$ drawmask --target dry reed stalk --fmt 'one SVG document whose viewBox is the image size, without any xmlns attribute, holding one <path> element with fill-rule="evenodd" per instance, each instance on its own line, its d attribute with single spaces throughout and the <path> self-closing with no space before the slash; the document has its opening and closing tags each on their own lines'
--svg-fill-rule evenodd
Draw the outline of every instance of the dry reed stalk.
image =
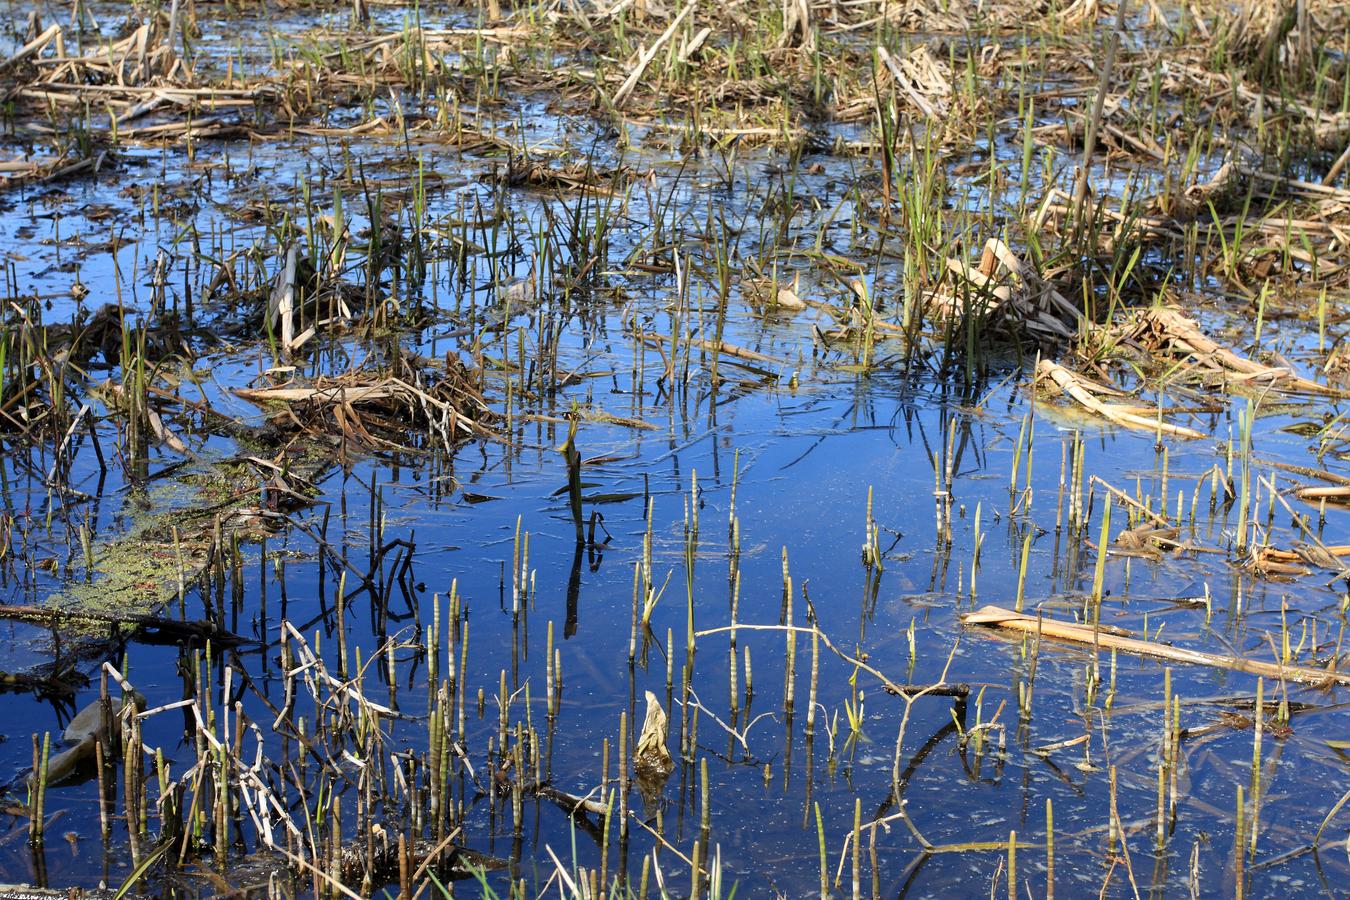
<svg viewBox="0 0 1350 900">
<path fill-rule="evenodd" d="M 1035 634 L 1088 648 L 1120 652 L 1202 666 L 1226 669 L 1287 681 L 1318 685 L 1332 683 L 1350 685 L 1350 672 L 1339 672 L 1333 669 L 1318 669 L 1252 660 L 1175 647 L 1165 644 L 1122 636 L 1100 628 L 1017 613 L 994 605 L 961 615 L 962 624 L 969 626 L 987 626 L 1028 634 Z"/>
<path fill-rule="evenodd" d="M 1037 364 L 1036 379 L 1040 381 L 1048 378 L 1064 392 L 1086 409 L 1116 424 L 1131 428 L 1195 439 L 1202 439 L 1209 436 L 1196 430 L 1161 420 L 1161 410 L 1157 407 L 1108 403 L 1102 401 L 1095 395 L 1124 396 L 1122 392 L 1084 377 L 1057 363 L 1043 359 Z"/>
<path fill-rule="evenodd" d="M 1197 324 L 1174 308 L 1160 307 L 1138 311 L 1133 315 L 1131 326 L 1127 332 L 1129 337 L 1155 352 L 1165 351 L 1183 357 L 1188 365 L 1223 372 L 1228 380 L 1240 382 L 1259 381 L 1279 389 L 1340 396 L 1343 392 L 1317 382 L 1297 376 L 1287 368 L 1266 366 L 1244 357 L 1221 345 L 1203 333 Z"/>
</svg>

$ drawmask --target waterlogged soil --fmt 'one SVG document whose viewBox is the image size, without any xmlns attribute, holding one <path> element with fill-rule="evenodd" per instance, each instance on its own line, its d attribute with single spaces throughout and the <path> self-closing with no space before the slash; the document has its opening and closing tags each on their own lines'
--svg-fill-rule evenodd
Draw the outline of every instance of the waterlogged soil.
<svg viewBox="0 0 1350 900">
<path fill-rule="evenodd" d="M 127 460 L 124 421 L 88 391 L 122 369 L 104 353 L 84 365 L 67 402 L 91 405 L 59 486 L 50 476 L 58 441 L 6 434 L 0 471 L 8 537 L 0 595 L 6 604 L 71 604 L 212 621 L 246 642 L 213 653 L 213 703 L 260 725 L 260 753 L 277 762 L 297 751 L 266 728 L 286 704 L 281 622 L 293 623 L 334 672 L 402 644 L 362 674 L 366 697 L 401 714 L 384 719 L 386 762 L 428 752 L 427 636 L 456 590 L 469 628 L 461 653 L 464 731 L 450 771 L 460 845 L 504 864 L 483 877 L 500 894 L 522 878 L 531 894 L 578 866 L 638 877 L 654 858 L 672 895 L 688 894 L 695 841 L 742 897 L 853 891 L 853 827 L 860 816 L 862 892 L 911 896 L 1004 893 L 1015 841 L 1016 879 L 1038 897 L 1052 874 L 1060 895 L 1233 894 L 1341 895 L 1350 878 L 1345 848 L 1350 813 L 1335 806 L 1350 785 L 1344 688 L 1264 681 L 1265 721 L 1253 728 L 1257 678 L 1218 667 L 1176 664 L 969 629 L 957 617 L 986 604 L 1081 619 L 1097 575 L 1106 484 L 1178 519 L 1180 549 L 1105 555 L 1100 624 L 1217 655 L 1342 669 L 1347 584 L 1331 569 L 1275 581 L 1238 564 L 1239 505 L 1213 489 L 1212 469 L 1242 479 L 1243 416 L 1250 416 L 1250 484 L 1272 480 L 1249 515 L 1273 547 L 1305 542 L 1281 496 L 1331 545 L 1347 542 L 1350 514 L 1278 493 L 1304 481 L 1289 465 L 1350 477 L 1350 465 L 1326 438 L 1343 412 L 1339 397 L 1209 392 L 1206 410 L 1180 419 L 1210 437 L 1188 441 L 1110 427 L 1031 390 L 1032 356 L 993 339 L 979 361 L 957 360 L 938 329 L 913 344 L 848 330 L 856 277 L 886 323 L 902 316 L 906 258 L 877 239 L 879 158 L 844 144 L 870 139 L 864 126 L 825 126 L 807 143 L 690 140 L 679 117 L 620 126 L 556 96 L 455 97 L 461 115 L 546 168 L 619 173 L 583 188 L 510 182 L 508 149 L 447 138 L 446 99 L 398 89 L 332 112 L 321 128 L 120 146 L 100 172 L 4 188 L 0 233 L 9 302 L 35 297 L 48 325 L 114 305 L 164 335 L 165 310 L 178 312 L 170 390 L 251 428 L 265 416 L 232 389 L 346 372 L 396 347 L 433 362 L 454 356 L 479 369 L 498 433 L 445 448 L 350 449 L 318 468 L 307 501 L 285 509 L 219 578 L 191 579 L 179 599 L 174 543 L 157 517 L 223 502 L 212 480 L 259 449 L 180 410 L 164 413 L 190 454 L 157 443 L 141 463 Z M 75 690 L 0 694 L 0 773 L 11 779 L 0 825 L 0 882 L 117 888 L 134 868 L 118 786 L 105 835 L 94 768 L 46 790 L 46 843 L 29 845 L 26 781 L 36 735 L 58 738 L 73 714 L 99 695 L 99 662 L 110 659 L 153 709 L 189 697 L 203 647 L 135 641 L 89 648 L 64 631 L 3 619 L 5 672 L 65 672 Z M 669 714 L 674 773 L 656 794 L 630 799 L 637 819 L 621 856 L 617 828 L 582 827 L 552 800 L 526 795 L 519 829 L 508 798 L 488 796 L 502 721 L 536 729 L 547 782 L 575 797 L 614 791 L 622 721 L 632 748 L 651 691 Z M 935 203 L 957 239 L 976 249 L 1055 185 L 1067 190 L 1074 150 L 1038 144 L 1025 179 L 1016 109 L 1007 130 L 939 154 L 946 181 Z M 268 285 L 284 265 L 284 227 L 317 235 L 340 215 L 351 237 L 345 274 L 380 312 L 356 327 L 325 329 L 288 357 L 259 323 Z M 1344 332 L 1345 289 L 1331 288 L 1323 338 L 1314 315 L 1256 317 L 1249 302 L 1215 279 L 1145 254 L 1140 269 L 1226 347 L 1277 354 L 1312 379 Z M 299 56 L 320 28 L 346 29 L 346 10 L 235 19 L 198 9 L 203 72 L 234 55 L 267 72 L 269 32 L 288 37 Z M 240 811 L 224 864 L 194 849 L 176 875 L 160 864 L 139 888 L 151 894 L 210 895 L 242 883 L 260 838 Z M 146 717 L 142 738 L 178 776 L 198 759 L 197 723 L 180 708 Z M 299 822 L 339 804 L 346 834 L 361 841 L 358 791 L 310 766 L 306 794 L 284 792 Z M 926 695 L 908 705 L 846 659 L 798 634 L 790 671 L 785 623 L 817 626 L 835 647 L 902 684 L 969 684 L 969 701 Z M 423 249 L 424 276 L 393 267 L 365 283 L 372 207 Z M 1158 191 L 1165 174 L 1144 163 L 1112 161 L 1093 170 L 1102 196 Z M 648 535 L 657 603 L 629 661 L 635 582 Z M 563 444 L 575 419 L 585 543 L 577 543 Z M 212 286 L 221 260 L 234 255 L 261 293 Z M 809 305 L 775 310 L 750 283 L 775 277 Z M 4 156 L 21 157 L 47 139 L 19 122 L 3 138 Z M 1159 787 L 1170 696 L 1181 738 Z M 351 134 L 350 125 L 402 116 L 416 128 Z M 1131 503 L 1115 501 L 1107 540 L 1133 525 Z M 408 805 L 388 802 L 372 818 L 406 830 Z M 409 12 L 377 5 L 375 30 L 400 29 Z M 158 562 L 115 568 L 129 541 Z M 880 559 L 866 564 L 869 502 Z M 990 155 L 1011 173 L 991 194 Z M 555 672 L 562 685 L 554 717 L 544 699 Z M 476 25 L 458 12 L 428 26 Z M 1076 491 L 1087 523 L 1070 518 Z"/>
</svg>

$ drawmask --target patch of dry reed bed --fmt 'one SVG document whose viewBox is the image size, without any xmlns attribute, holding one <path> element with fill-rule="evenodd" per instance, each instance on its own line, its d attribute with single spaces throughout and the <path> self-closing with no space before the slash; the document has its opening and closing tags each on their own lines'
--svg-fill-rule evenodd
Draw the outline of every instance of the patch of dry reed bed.
<svg viewBox="0 0 1350 900">
<path fill-rule="evenodd" d="M 1314 415 L 1318 421 L 1333 422 L 1326 403 L 1345 397 L 1343 389 L 1299 375 L 1291 363 L 1277 356 L 1278 364 L 1257 361 L 1213 338 L 1176 307 L 1158 306 L 1124 313 L 1117 324 L 1088 329 L 1080 345 L 1081 355 L 1062 364 L 1043 359 L 1038 363 L 1036 383 L 1063 393 L 1083 412 L 1119 426 L 1155 434 L 1161 453 L 1168 447 L 1165 438 L 1207 439 L 1225 447 L 1225 435 L 1176 422 L 1177 413 L 1219 415 L 1237 400 L 1237 426 L 1226 434 L 1227 465 L 1216 463 L 1199 476 L 1192 500 L 1191 525 L 1186 528 L 1181 494 L 1177 496 L 1175 518 L 1170 515 L 1168 496 L 1156 508 L 1151 497 L 1130 496 L 1094 475 L 1092 480 L 1129 507 L 1137 523 L 1117 536 L 1111 552 L 1153 558 L 1198 552 L 1228 554 L 1229 565 L 1267 579 L 1291 579 L 1323 570 L 1343 578 L 1350 574 L 1346 545 L 1324 541 L 1319 527 L 1289 504 L 1289 496 L 1321 508 L 1320 524 L 1326 523 L 1326 506 L 1350 495 L 1343 475 L 1279 461 L 1261 463 L 1299 476 L 1333 482 L 1331 486 L 1277 485 L 1277 471 L 1261 476 L 1252 457 L 1254 419 L 1263 407 Z M 1236 509 L 1239 523 L 1229 548 L 1195 540 L 1194 506 L 1203 482 L 1210 481 L 1210 508 Z M 1293 535 L 1282 535 L 1274 525 L 1277 506 L 1289 514 Z M 1146 389 L 1158 392 L 1157 404 L 1143 404 L 1130 398 Z M 1137 387 L 1129 392 L 1112 382 L 1112 372 L 1121 373 Z M 1091 376 L 1070 368 L 1076 363 Z"/>
<path fill-rule="evenodd" d="M 985 244 L 977 267 L 971 267 L 964 259 L 948 258 L 946 264 L 952 283 L 937 288 L 928 299 L 928 312 L 940 321 L 959 321 L 968 316 L 976 316 L 985 323 L 997 326 L 1007 334 L 1022 335 L 1049 349 L 1058 347 L 1078 333 L 1082 323 L 1082 314 L 1064 295 L 1053 276 L 1046 277 L 1033 265 L 1023 260 L 1002 240 L 991 238 Z"/>
<path fill-rule="evenodd" d="M 1094 328 L 1085 333 L 1081 346 L 1083 363 L 1101 369 L 1111 365 L 1132 367 L 1137 375 L 1160 378 L 1160 387 L 1196 398 L 1195 390 L 1218 391 L 1220 395 L 1267 395 L 1273 392 L 1294 401 L 1344 397 L 1344 392 L 1335 386 L 1299 375 L 1291 362 L 1273 353 L 1273 364 L 1258 361 L 1216 340 L 1177 306 L 1168 305 L 1135 310 L 1123 314 L 1118 323 Z"/>
<path fill-rule="evenodd" d="M 109 124 L 88 122 L 91 131 L 140 140 L 183 139 L 189 131 L 220 137 L 266 133 L 259 112 L 302 131 L 315 128 L 325 111 L 353 107 L 393 89 L 447 88 L 475 98 L 480 109 L 497 105 L 506 92 L 548 92 L 560 99 L 641 118 L 698 108 L 710 136 L 797 141 L 812 124 L 872 117 L 878 91 L 895 93 L 917 114 L 965 133 L 973 104 L 985 108 L 983 94 L 956 90 L 959 76 L 942 43 L 885 53 L 885 64 L 873 71 L 870 48 L 855 32 L 878 25 L 877 9 L 837 9 L 828 19 L 808 4 L 724 6 L 693 3 L 677 10 L 657 5 L 512 11 L 504 22 L 464 28 L 410 27 L 387 33 L 331 29 L 272 34 L 276 46 L 292 52 L 255 66 L 265 74 L 240 80 L 227 62 L 224 77 L 197 71 L 183 35 L 221 27 L 221 23 L 163 14 L 148 18 L 128 36 L 79 54 L 69 51 L 67 29 L 56 23 L 38 32 L 10 59 L 0 64 L 19 80 L 11 94 L 35 113 L 48 104 L 78 118 L 82 106 L 92 104 L 110 110 Z M 398 130 L 426 119 L 422 104 L 410 103 L 388 122 L 370 121 L 361 126 Z M 214 113 L 244 113 L 231 125 Z M 142 127 L 137 122 L 152 114 L 162 121 Z M 935 8 L 926 21 L 939 21 Z"/>
<path fill-rule="evenodd" d="M 1161 357 L 1175 360 L 1183 375 L 1207 383 L 1217 383 L 1224 389 L 1272 389 L 1288 392 L 1341 396 L 1342 392 L 1330 386 L 1300 376 L 1286 365 L 1272 366 L 1254 361 L 1220 344 L 1201 331 L 1197 323 L 1174 308 L 1161 307 L 1141 311 L 1130 315 L 1123 329 L 1122 339 L 1152 356 L 1156 363 Z"/>
<path fill-rule="evenodd" d="M 197 28 L 186 7 L 181 12 L 176 4 L 172 13 L 162 9 L 140 20 L 127 20 L 119 25 L 109 22 L 107 32 L 88 27 L 90 22 L 55 22 L 43 28 L 36 12 L 29 16 L 27 40 L 11 57 L 0 61 L 0 73 L 10 84 L 0 97 L 23 113 L 25 131 L 58 139 L 70 119 L 87 118 L 89 109 L 99 109 L 105 116 L 99 126 L 86 128 L 97 141 L 111 144 L 134 130 L 141 119 L 152 116 L 175 121 L 158 125 L 161 134 L 198 115 L 233 111 L 253 113 L 283 100 L 284 91 L 274 83 L 263 80 L 241 85 L 231 77 L 214 84 L 198 77 L 190 55 L 185 55 Z M 49 178 L 96 170 L 108 154 L 104 151 L 80 160 L 61 159 L 34 169 L 19 170 L 21 178 Z M 38 124 L 45 114 L 47 124 Z"/>
<path fill-rule="evenodd" d="M 1119 324 L 1088 329 L 1082 342 L 1084 363 L 1102 374 L 1112 364 L 1131 363 L 1139 375 L 1161 375 L 1160 390 L 1183 395 L 1189 405 L 1178 408 L 1185 412 L 1218 412 L 1222 407 L 1202 391 L 1263 396 L 1271 392 L 1318 397 L 1342 397 L 1345 393 L 1336 387 L 1298 375 L 1289 364 L 1269 365 L 1256 361 L 1214 340 L 1176 307 L 1155 307 L 1126 313 Z M 1209 434 L 1165 419 L 1165 406 L 1124 402 L 1129 395 L 1122 389 L 1049 360 L 1040 360 L 1036 372 L 1036 384 L 1056 387 L 1085 410 L 1117 425 L 1167 435 L 1191 438 L 1206 438 Z"/>
<path fill-rule="evenodd" d="M 193 76 L 174 50 L 182 23 L 165 13 L 156 13 L 123 36 L 108 42 L 91 40 L 85 49 L 85 32 L 55 23 L 41 29 L 38 15 L 35 11 L 28 19 L 28 39 L 16 52 L 0 64 L 0 73 L 18 80 L 5 99 L 18 97 L 48 101 L 53 99 L 47 91 L 24 83 L 60 88 L 86 89 L 97 92 L 102 87 L 116 98 L 120 90 L 132 90 L 145 86 L 190 85 Z"/>
<path fill-rule="evenodd" d="M 11 301 L 0 323 L 4 331 L 0 339 L 0 432 L 51 441 L 71 441 L 75 425 L 92 426 L 92 421 L 77 422 L 92 411 L 87 407 L 96 373 L 120 366 L 124 359 L 148 361 L 155 365 L 173 366 L 186 351 L 189 332 L 174 315 L 160 316 L 151 328 L 132 324 L 114 305 L 104 305 L 90 315 L 80 311 L 71 322 L 45 323 L 42 304 L 36 300 Z"/>
<path fill-rule="evenodd" d="M 300 379 L 235 390 L 235 395 L 264 407 L 271 425 L 285 432 L 318 440 L 334 451 L 362 450 L 375 452 L 441 449 L 449 450 L 465 439 L 492 435 L 496 417 L 483 397 L 480 380 L 452 353 L 432 369 L 425 361 L 402 353 L 391 365 L 363 367 L 335 376 Z"/>
</svg>

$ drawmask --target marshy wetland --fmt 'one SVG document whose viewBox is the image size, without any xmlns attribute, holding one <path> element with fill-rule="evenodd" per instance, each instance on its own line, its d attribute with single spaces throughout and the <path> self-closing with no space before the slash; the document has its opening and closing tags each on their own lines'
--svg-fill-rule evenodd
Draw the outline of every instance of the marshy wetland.
<svg viewBox="0 0 1350 900">
<path fill-rule="evenodd" d="M 1350 881 L 1350 417 L 1350 8 L 1323 0 L 988 2 L 921 0 L 606 0 L 505 2 L 10 2 L 0 10 L 0 783 L 0 896 L 176 897 L 1209 896 L 1343 896 Z"/>
</svg>

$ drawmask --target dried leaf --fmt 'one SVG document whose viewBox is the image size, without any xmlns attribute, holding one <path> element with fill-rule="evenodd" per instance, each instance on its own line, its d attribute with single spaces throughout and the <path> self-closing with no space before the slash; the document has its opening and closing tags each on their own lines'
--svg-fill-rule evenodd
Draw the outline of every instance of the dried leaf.
<svg viewBox="0 0 1350 900">
<path fill-rule="evenodd" d="M 648 690 L 645 694 L 646 704 L 646 714 L 634 754 L 634 766 L 637 773 L 643 777 L 663 780 L 673 769 L 673 762 L 667 748 L 668 734 L 668 718 L 654 693 Z"/>
</svg>

